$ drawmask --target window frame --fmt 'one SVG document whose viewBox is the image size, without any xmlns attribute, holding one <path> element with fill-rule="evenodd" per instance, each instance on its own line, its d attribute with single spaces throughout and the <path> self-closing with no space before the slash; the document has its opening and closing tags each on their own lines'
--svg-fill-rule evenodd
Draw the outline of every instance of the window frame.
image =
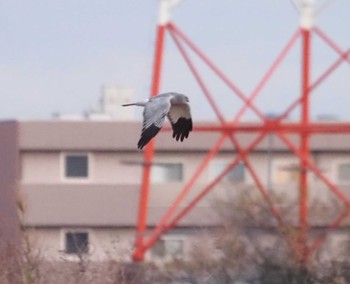
<svg viewBox="0 0 350 284">
<path fill-rule="evenodd" d="M 92 234 L 90 229 L 80 228 L 65 228 L 61 230 L 61 242 L 60 249 L 63 253 L 65 256 L 70 257 L 74 259 L 80 255 L 81 256 L 85 256 L 91 254 L 91 239 Z M 69 234 L 70 233 L 86 233 L 87 235 L 87 251 L 85 252 L 80 253 L 76 252 L 67 252 L 66 248 L 67 240 L 67 234 Z"/>
<path fill-rule="evenodd" d="M 301 171 L 300 168 L 300 161 L 294 157 L 291 157 L 288 156 L 284 157 L 278 157 L 274 158 L 271 168 L 271 177 L 272 185 L 279 187 L 279 186 L 292 185 L 294 186 L 298 184 Z M 280 177 L 281 174 L 285 176 L 282 178 Z"/>
<path fill-rule="evenodd" d="M 91 180 L 92 176 L 92 164 L 93 166 L 92 159 L 92 154 L 89 152 L 62 152 L 61 155 L 61 180 L 65 182 L 87 182 Z M 86 156 L 87 158 L 87 176 L 85 177 L 70 177 L 66 175 L 66 158 L 69 156 Z"/>
<path fill-rule="evenodd" d="M 165 162 L 160 162 L 156 163 L 152 166 L 151 175 L 151 183 L 157 184 L 172 183 L 183 183 L 185 179 L 185 175 L 184 164 L 182 161 L 163 161 Z M 159 180 L 155 180 L 153 174 L 154 176 L 154 167 L 160 167 L 163 165 L 180 165 L 181 167 L 181 179 L 179 180 L 165 180 L 163 181 Z"/>
<path fill-rule="evenodd" d="M 333 169 L 333 178 L 334 182 L 338 185 L 343 185 L 345 186 L 350 185 L 350 177 L 348 181 L 340 180 L 339 175 L 339 170 L 340 166 L 346 164 L 350 165 L 350 160 L 349 158 L 345 158 L 343 159 L 338 159 L 334 162 Z"/>
<path fill-rule="evenodd" d="M 212 181 L 218 176 L 220 175 L 225 168 L 229 166 L 232 162 L 231 160 L 227 160 L 221 159 L 219 160 L 215 160 L 210 163 L 209 170 L 209 180 Z M 241 180 L 231 180 L 229 177 L 230 173 L 228 173 L 222 178 L 220 182 L 230 183 L 235 184 L 242 184 L 247 182 L 247 180 L 246 167 L 244 163 L 240 162 L 235 166 L 235 168 L 230 170 L 233 171 L 239 165 L 243 165 L 243 179 Z M 214 168 L 219 165 L 224 167 L 219 171 L 217 175 L 214 174 L 215 169 Z"/>
<path fill-rule="evenodd" d="M 186 237 L 182 235 L 164 235 L 157 241 L 159 242 L 160 241 L 164 243 L 164 255 L 161 255 L 154 252 L 154 248 L 156 247 L 157 243 L 151 248 L 150 253 L 152 259 L 184 259 L 186 256 L 186 243 L 187 237 Z M 181 242 L 181 251 L 178 255 L 172 254 L 168 252 L 166 246 L 166 242 L 170 242 L 172 241 L 176 241 Z"/>
</svg>

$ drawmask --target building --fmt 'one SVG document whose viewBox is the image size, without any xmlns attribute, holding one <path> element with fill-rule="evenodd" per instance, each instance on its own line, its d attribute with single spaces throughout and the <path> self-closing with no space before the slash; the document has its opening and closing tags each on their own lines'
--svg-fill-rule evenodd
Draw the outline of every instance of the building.
<svg viewBox="0 0 350 284">
<path fill-rule="evenodd" d="M 138 206 L 138 199 L 142 169 L 143 152 L 138 150 L 136 146 L 142 124 L 130 121 L 73 121 L 51 120 L 49 121 L 4 121 L 0 123 L 0 154 L 0 215 L 2 244 L 9 243 L 16 244 L 19 240 L 19 226 L 21 222 L 27 228 L 31 228 L 30 237 L 36 241 L 43 255 L 50 259 L 74 258 L 77 253 L 88 254 L 95 259 L 103 259 L 112 254 L 129 260 L 134 240 Z M 183 185 L 193 174 L 205 155 L 218 138 L 218 134 L 201 132 L 191 133 L 191 138 L 181 143 L 175 142 L 165 130 L 157 136 L 157 151 L 152 173 L 152 190 L 149 203 L 149 227 L 154 226 L 171 203 Z M 177 228 L 163 238 L 163 243 L 172 254 L 185 254 L 191 238 L 199 232 L 198 227 L 209 227 L 217 224 L 217 218 L 212 209 L 213 199 L 231 197 L 243 188 L 253 187 L 253 182 L 244 165 L 240 164 L 181 222 Z M 296 200 L 298 192 L 298 164 L 296 159 L 286 147 L 275 137 L 268 137 L 255 148 L 250 157 L 258 176 L 276 192 L 287 193 L 288 199 Z M 341 185 L 346 195 L 350 196 L 350 137 L 345 135 L 318 135 L 311 138 L 312 158 L 327 176 L 335 183 Z M 210 164 L 198 181 L 191 195 L 214 179 L 236 154 L 231 144 L 227 141 L 214 161 Z M 311 175 L 310 198 L 328 200 L 331 194 L 315 176 Z M 238 135 L 238 140 L 244 145 L 253 139 L 253 134 Z M 25 214 L 21 217 L 18 213 L 16 198 L 20 198 L 24 204 Z M 157 256 L 157 248 L 152 253 Z"/>
<path fill-rule="evenodd" d="M 127 121 L 133 120 L 135 117 L 135 108 L 125 108 L 121 107 L 122 104 L 126 104 L 134 101 L 134 89 L 130 87 L 121 85 L 104 85 L 101 89 L 101 95 L 99 101 L 93 106 L 90 109 L 86 110 L 82 113 L 53 113 L 53 118 L 63 120 L 91 120 L 98 121 L 96 120 L 106 121 L 110 120 Z"/>
<path fill-rule="evenodd" d="M 102 88 L 102 94 L 98 103 L 93 109 L 85 113 L 86 117 L 90 119 L 97 120 L 99 119 L 104 120 L 109 119 L 121 121 L 124 120 L 133 120 L 135 116 L 135 109 L 125 108 L 119 107 L 123 104 L 130 103 L 134 100 L 134 91 L 131 87 L 116 85 L 104 85 Z"/>
</svg>

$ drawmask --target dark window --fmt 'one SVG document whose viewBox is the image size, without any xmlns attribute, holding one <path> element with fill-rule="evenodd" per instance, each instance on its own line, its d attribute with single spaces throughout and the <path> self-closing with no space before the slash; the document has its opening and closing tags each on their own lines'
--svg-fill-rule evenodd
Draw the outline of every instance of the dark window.
<svg viewBox="0 0 350 284">
<path fill-rule="evenodd" d="M 237 183 L 244 182 L 245 180 L 245 166 L 243 163 L 239 163 L 224 176 L 222 180 L 224 181 Z M 214 162 L 211 167 L 212 180 L 213 179 L 217 177 L 228 167 L 229 163 L 221 162 Z"/>
<path fill-rule="evenodd" d="M 243 182 L 245 179 L 245 165 L 241 163 L 239 163 L 228 173 L 227 178 L 229 181 L 234 182 Z"/>
<path fill-rule="evenodd" d="M 338 180 L 339 182 L 348 183 L 350 182 L 350 163 L 342 163 L 338 165 Z"/>
<path fill-rule="evenodd" d="M 183 165 L 180 163 L 160 163 L 162 164 L 157 164 L 152 167 L 151 176 L 152 182 L 158 183 L 167 182 L 182 182 L 183 178 Z"/>
<path fill-rule="evenodd" d="M 162 239 L 157 241 L 153 247 L 152 246 L 151 252 L 153 256 L 163 258 L 167 256 L 168 256 L 176 258 L 180 258 L 183 256 L 184 252 L 184 241 L 181 239 Z"/>
<path fill-rule="evenodd" d="M 67 155 L 65 158 L 65 176 L 68 177 L 75 178 L 79 178 L 88 177 L 88 156 L 86 155 Z"/>
<path fill-rule="evenodd" d="M 88 253 L 88 246 L 89 242 L 88 233 L 86 232 L 67 232 L 65 236 L 65 252 L 69 254 L 83 254 Z"/>
</svg>

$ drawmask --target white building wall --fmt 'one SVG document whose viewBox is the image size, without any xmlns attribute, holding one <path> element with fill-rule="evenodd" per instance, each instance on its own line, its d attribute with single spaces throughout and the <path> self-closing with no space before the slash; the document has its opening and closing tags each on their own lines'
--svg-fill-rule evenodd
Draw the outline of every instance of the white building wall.
<svg viewBox="0 0 350 284">
<path fill-rule="evenodd" d="M 143 156 L 139 153 L 97 152 L 78 152 L 89 154 L 89 178 L 86 182 L 98 184 L 139 184 L 142 177 L 142 168 Z M 65 153 L 76 153 L 74 152 L 44 152 L 23 152 L 21 155 L 21 181 L 24 183 L 54 183 L 69 182 L 73 180 L 64 179 L 64 168 L 63 161 Z M 272 157 L 271 166 L 271 181 L 273 186 L 277 191 L 281 188 L 289 189 L 298 187 L 298 169 L 299 161 L 294 155 L 286 153 L 274 153 Z M 183 163 L 184 174 L 182 183 L 165 184 L 171 188 L 176 187 L 181 187 L 189 181 L 197 170 L 199 165 L 203 162 L 204 154 L 188 153 L 169 153 L 165 154 L 156 154 L 155 163 Z M 324 175 L 333 183 L 339 184 L 337 175 L 339 163 L 350 163 L 350 157 L 341 153 L 320 153 L 311 157 L 314 163 L 318 165 Z M 254 153 L 249 156 L 250 162 L 260 180 L 264 185 L 267 183 L 268 163 L 268 159 L 266 153 Z M 212 163 L 219 161 L 231 163 L 236 155 L 232 153 L 225 154 L 221 153 L 211 162 L 207 166 L 199 177 L 196 182 L 196 187 L 201 188 L 213 180 L 212 167 Z M 323 182 L 311 171 L 309 171 L 310 186 L 315 187 L 322 187 Z M 248 186 L 254 186 L 254 181 L 247 168 L 246 171 L 244 184 Z M 219 186 L 228 186 L 220 181 Z M 158 183 L 154 187 L 161 187 Z M 350 186 L 350 184 L 341 184 L 345 186 Z"/>
<path fill-rule="evenodd" d="M 135 154 L 130 154 L 110 152 L 78 152 L 70 151 L 66 152 L 25 152 L 21 154 L 21 181 L 24 183 L 51 183 L 72 182 L 72 179 L 68 180 L 64 178 L 64 154 L 74 153 L 89 154 L 89 178 L 85 181 L 92 183 L 109 184 L 113 183 L 124 184 L 139 184 L 141 178 L 142 168 L 141 164 L 131 165 L 123 162 L 127 161 L 142 162 L 142 156 Z"/>
<path fill-rule="evenodd" d="M 21 179 L 22 183 L 56 183 L 61 182 L 60 169 L 60 157 L 58 152 L 25 152 L 21 154 Z"/>
<path fill-rule="evenodd" d="M 87 182 L 98 184 L 139 184 L 142 176 L 142 167 L 139 163 L 143 160 L 142 153 L 130 153 L 100 152 L 89 152 L 91 159 L 91 177 Z M 173 163 L 184 163 L 184 182 L 152 184 L 149 205 L 169 207 L 193 175 L 204 158 L 205 154 L 189 153 L 164 153 L 156 155 L 156 162 Z M 66 183 L 62 178 L 62 152 L 44 152 L 22 152 L 21 160 L 22 183 Z M 135 233 L 134 229 L 94 228 L 84 228 L 90 232 L 90 257 L 96 260 L 111 257 L 130 257 Z M 299 193 L 297 180 L 292 169 L 288 169 L 288 166 L 299 163 L 297 158 L 293 155 L 288 153 L 273 153 L 271 164 L 272 175 L 271 179 L 274 191 L 285 195 L 286 199 L 292 202 L 297 199 Z M 35 240 L 41 252 L 44 257 L 59 259 L 73 257 L 66 255 L 63 251 L 63 230 L 59 228 L 39 228 L 30 232 L 31 238 Z M 221 182 L 197 205 L 202 206 L 212 206 L 214 198 L 226 198 L 250 187 L 254 187 L 254 181 L 247 171 L 244 184 L 229 184 Z M 322 171 L 332 182 L 337 183 L 337 165 L 341 162 L 350 162 L 350 157 L 342 153 L 320 153 L 312 155 L 312 158 Z M 310 200 L 317 199 L 328 200 L 330 196 L 334 196 L 316 176 L 310 172 L 310 179 L 309 196 Z M 267 165 L 268 158 L 266 153 L 254 153 L 249 156 L 250 163 L 264 185 L 267 181 Z M 185 200 L 184 204 L 204 189 L 212 179 L 211 169 L 209 164 L 197 181 Z M 221 153 L 214 159 L 231 163 L 236 153 Z M 350 186 L 346 185 L 342 187 L 346 196 L 350 196 Z M 190 246 L 188 242 L 186 238 L 186 247 Z"/>
<path fill-rule="evenodd" d="M 139 154 L 131 153 L 100 152 L 93 152 L 94 165 L 92 169 L 94 173 L 94 181 L 98 183 L 107 184 L 111 183 L 128 184 L 139 184 L 141 179 L 142 172 L 142 168 L 143 156 Z"/>
</svg>

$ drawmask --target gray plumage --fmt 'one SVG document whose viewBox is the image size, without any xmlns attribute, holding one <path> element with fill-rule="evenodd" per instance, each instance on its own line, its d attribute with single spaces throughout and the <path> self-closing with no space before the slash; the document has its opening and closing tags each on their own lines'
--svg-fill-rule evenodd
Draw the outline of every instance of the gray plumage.
<svg viewBox="0 0 350 284">
<path fill-rule="evenodd" d="M 184 138 L 188 138 L 189 132 L 192 131 L 192 121 L 188 97 L 182 94 L 170 92 L 151 97 L 150 99 L 144 101 L 121 105 L 124 106 L 130 106 L 135 105 L 144 107 L 143 116 L 143 126 L 141 136 L 138 142 L 138 148 L 141 149 L 157 134 L 162 127 L 166 116 L 167 116 L 172 126 L 173 132 L 173 138 L 182 142 Z"/>
</svg>

